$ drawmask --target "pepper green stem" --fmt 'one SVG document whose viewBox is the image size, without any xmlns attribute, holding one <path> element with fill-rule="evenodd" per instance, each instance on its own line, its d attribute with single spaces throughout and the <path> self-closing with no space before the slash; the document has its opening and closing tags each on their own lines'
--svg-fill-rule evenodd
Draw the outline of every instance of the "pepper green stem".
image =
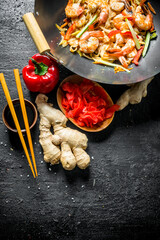
<svg viewBox="0 0 160 240">
<path fill-rule="evenodd" d="M 30 58 L 35 67 L 35 73 L 36 75 L 40 75 L 41 76 L 46 74 L 48 70 L 48 66 L 43 63 L 43 62 L 38 63 L 35 59 L 31 58 Z"/>
<path fill-rule="evenodd" d="M 30 58 L 32 62 L 38 69 L 39 70 L 41 70 L 41 66 L 40 65 L 35 59 L 31 58 Z"/>
</svg>

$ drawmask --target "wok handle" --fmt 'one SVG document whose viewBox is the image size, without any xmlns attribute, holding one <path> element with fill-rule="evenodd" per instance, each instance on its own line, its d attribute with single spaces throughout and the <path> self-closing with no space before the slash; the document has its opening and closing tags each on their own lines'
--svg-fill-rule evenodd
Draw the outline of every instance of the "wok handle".
<svg viewBox="0 0 160 240">
<path fill-rule="evenodd" d="M 34 42 L 40 54 L 44 54 L 46 52 L 50 52 L 50 48 L 40 28 L 33 14 L 33 13 L 29 12 L 31 13 L 26 13 L 23 17 L 23 19 Z"/>
</svg>

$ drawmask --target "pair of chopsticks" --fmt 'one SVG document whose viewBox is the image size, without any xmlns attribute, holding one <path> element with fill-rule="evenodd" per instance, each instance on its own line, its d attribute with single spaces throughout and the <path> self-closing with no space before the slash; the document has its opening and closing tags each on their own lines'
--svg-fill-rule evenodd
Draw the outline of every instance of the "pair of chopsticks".
<svg viewBox="0 0 160 240">
<path fill-rule="evenodd" d="M 20 101 L 21 108 L 24 122 L 25 126 L 29 145 L 33 163 L 33 167 L 32 164 L 28 151 L 24 138 L 22 134 L 19 122 L 12 102 L 8 88 L 4 77 L 3 73 L 0 73 L 0 81 L 9 106 L 13 119 L 23 147 L 25 153 L 34 178 L 37 176 L 37 170 L 35 158 L 31 136 L 26 109 L 24 99 L 21 83 L 19 72 L 19 70 L 18 69 L 14 69 L 14 74 L 16 82 L 18 93 Z M 33 168 L 34 165 L 34 170 Z"/>
</svg>

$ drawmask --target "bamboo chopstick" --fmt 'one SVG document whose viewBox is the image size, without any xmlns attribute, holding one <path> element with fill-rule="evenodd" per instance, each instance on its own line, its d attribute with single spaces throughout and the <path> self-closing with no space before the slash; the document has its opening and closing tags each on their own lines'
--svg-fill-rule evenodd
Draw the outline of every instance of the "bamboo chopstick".
<svg viewBox="0 0 160 240">
<path fill-rule="evenodd" d="M 22 145 L 28 161 L 30 167 L 33 175 L 35 179 L 35 174 L 33 168 L 30 158 L 24 138 L 22 134 L 21 130 L 17 117 L 12 101 L 10 95 L 5 79 L 3 73 L 0 73 L 0 81 L 5 95 L 8 103 L 8 105 L 10 109 L 15 125 L 21 141 Z"/>
<path fill-rule="evenodd" d="M 14 69 L 14 74 L 16 82 L 18 92 L 20 101 L 21 108 L 24 122 L 26 130 L 28 141 L 28 142 L 30 149 L 31 154 L 34 168 L 36 175 L 37 177 L 37 170 L 35 158 L 33 147 L 33 143 L 32 142 L 30 130 L 28 120 L 25 104 L 24 99 L 21 83 L 19 72 L 19 70 L 18 69 Z"/>
</svg>

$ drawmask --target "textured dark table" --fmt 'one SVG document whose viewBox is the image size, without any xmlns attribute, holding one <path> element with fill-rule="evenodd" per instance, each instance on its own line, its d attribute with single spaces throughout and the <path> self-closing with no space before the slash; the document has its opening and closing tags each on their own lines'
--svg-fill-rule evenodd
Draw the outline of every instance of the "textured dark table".
<svg viewBox="0 0 160 240">
<path fill-rule="evenodd" d="M 88 134 L 89 143 L 88 152 L 91 157 L 91 165 L 85 172 L 76 168 L 73 172 L 64 171 L 61 165 L 51 167 L 43 162 L 42 150 L 38 142 L 38 122 L 32 133 L 39 176 L 36 180 L 33 179 L 21 146 L 16 138 L 7 131 L 0 117 L 0 239 L 12 239 L 89 239 L 121 239 L 125 240 L 150 239 L 160 239 L 160 76 L 156 76 L 148 88 L 148 95 L 140 104 L 128 107 L 124 110 L 116 114 L 113 122 L 108 129 L 96 134 Z M 0 72 L 4 73 L 12 98 L 16 98 L 18 95 L 16 90 L 13 72 L 13 68 L 19 68 L 20 72 L 27 63 L 28 58 L 37 52 L 33 42 L 21 18 L 23 14 L 34 9 L 34 1 L 10 0 L 0 0 Z M 115 101 L 126 88 L 125 86 L 115 86 L 103 85 Z M 23 83 L 24 97 L 34 102 L 36 95 L 28 91 Z M 6 104 L 6 99 L 0 86 L 0 114 Z M 72 73 L 60 66 L 60 81 Z M 49 95 L 49 100 L 56 106 L 56 89 Z M 69 122 L 69 126 L 74 126 Z"/>
</svg>

